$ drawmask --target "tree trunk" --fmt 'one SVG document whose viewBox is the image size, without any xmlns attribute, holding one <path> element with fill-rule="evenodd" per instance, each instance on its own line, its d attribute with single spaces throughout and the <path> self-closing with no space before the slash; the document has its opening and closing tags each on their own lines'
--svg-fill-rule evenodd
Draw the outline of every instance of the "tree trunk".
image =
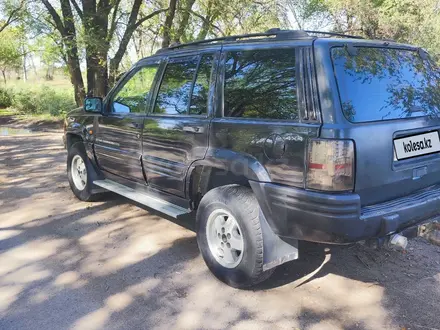
<svg viewBox="0 0 440 330">
<path fill-rule="evenodd" d="M 24 54 L 23 57 L 23 80 L 26 82 L 28 79 L 27 71 L 26 62 L 26 54 Z"/>
<path fill-rule="evenodd" d="M 108 89 L 108 70 L 107 59 L 109 47 L 109 42 L 107 38 L 109 20 L 108 15 L 113 7 L 108 0 L 100 0 L 97 8 L 96 0 L 83 0 L 83 23 L 85 34 L 86 54 L 87 76 L 87 94 L 90 95 L 104 97 Z"/>
<path fill-rule="evenodd" d="M 86 95 L 85 94 L 83 80 L 79 64 L 78 58 L 69 54 L 68 55 L 67 66 L 68 66 L 70 77 L 71 82 L 74 87 L 74 95 L 77 106 L 81 106 Z"/>
<path fill-rule="evenodd" d="M 33 55 L 31 53 L 30 56 L 30 61 L 36 78 L 37 76 L 38 78 L 38 74 L 34 59 Z"/>
<path fill-rule="evenodd" d="M 217 9 L 213 8 L 214 5 L 213 0 L 208 0 L 207 7 L 206 17 L 201 16 L 202 22 L 203 20 L 202 26 L 198 34 L 197 39 L 198 40 L 205 40 L 211 28 L 212 23 L 216 18 L 219 14 Z"/>
<path fill-rule="evenodd" d="M 96 68 L 96 77 L 95 84 L 96 82 L 95 90 L 95 94 L 96 96 L 105 97 L 108 91 L 109 82 L 108 75 L 108 67 L 107 60 L 108 50 L 106 50 L 102 52 L 98 52 L 97 56 L 98 60 L 98 64 Z"/>
<path fill-rule="evenodd" d="M 75 100 L 78 106 L 82 105 L 85 97 L 84 82 L 81 74 L 77 43 L 76 40 L 76 31 L 74 23 L 73 15 L 69 0 L 60 0 L 61 6 L 61 11 L 63 16 L 64 22 L 64 42 L 66 46 L 66 50 L 68 61 L 69 70 L 71 78 L 71 82 L 74 86 Z"/>
<path fill-rule="evenodd" d="M 201 29 L 197 37 L 197 40 L 202 40 L 206 39 L 206 37 L 209 31 L 210 27 L 210 19 L 209 17 L 205 17 L 207 18 L 203 21 Z"/>
<path fill-rule="evenodd" d="M 164 29 L 162 39 L 162 48 L 166 48 L 170 45 L 171 35 L 171 30 L 174 18 L 178 0 L 170 0 L 169 6 L 164 25 Z"/>
<path fill-rule="evenodd" d="M 4 78 L 4 83 L 6 86 L 7 82 L 6 77 L 5 70 L 2 70 L 3 80 Z"/>
<path fill-rule="evenodd" d="M 179 25 L 179 27 L 173 40 L 177 42 L 186 41 L 186 38 L 183 39 L 185 40 L 181 40 L 184 35 L 186 29 L 188 25 L 190 16 L 190 12 L 195 2 L 195 0 L 187 0 L 186 6 L 185 9 L 182 14 L 182 19 Z"/>
<path fill-rule="evenodd" d="M 85 97 L 84 83 L 81 75 L 80 64 L 76 39 L 76 31 L 72 12 L 69 0 L 60 0 L 62 16 L 63 16 L 63 22 L 59 15 L 49 2 L 48 0 L 42 0 L 53 20 L 57 29 L 61 34 L 66 51 L 67 66 L 69 71 L 71 83 L 74 87 L 74 95 L 77 106 L 82 105 Z"/>
</svg>

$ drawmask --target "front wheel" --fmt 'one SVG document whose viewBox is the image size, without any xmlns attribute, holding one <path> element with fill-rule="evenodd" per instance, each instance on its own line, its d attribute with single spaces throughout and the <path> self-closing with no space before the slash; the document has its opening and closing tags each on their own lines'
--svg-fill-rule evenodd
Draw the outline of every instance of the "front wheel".
<svg viewBox="0 0 440 330">
<path fill-rule="evenodd" d="M 70 147 L 68 151 L 67 164 L 67 171 L 69 183 L 72 191 L 77 198 L 83 201 L 91 201 L 94 196 L 92 193 L 92 185 L 93 185 L 89 170 L 91 165 L 87 157 L 85 152 L 84 147 L 81 142 L 77 142 Z"/>
<path fill-rule="evenodd" d="M 228 185 L 212 189 L 202 199 L 197 211 L 196 228 L 198 245 L 207 266 L 218 279 L 233 287 L 244 288 L 252 286 L 265 280 L 272 274 L 273 270 L 263 272 L 263 237 L 259 217 L 259 205 L 250 188 L 237 185 Z"/>
</svg>

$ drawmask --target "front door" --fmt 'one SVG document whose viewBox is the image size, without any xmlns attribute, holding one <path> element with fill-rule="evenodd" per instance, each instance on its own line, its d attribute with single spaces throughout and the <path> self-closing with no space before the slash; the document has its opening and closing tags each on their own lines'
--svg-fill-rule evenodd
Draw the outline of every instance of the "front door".
<svg viewBox="0 0 440 330">
<path fill-rule="evenodd" d="M 152 63 L 145 65 L 138 65 L 110 92 L 105 102 L 105 113 L 99 119 L 99 128 L 97 134 L 95 146 L 95 152 L 100 168 L 111 173 L 136 182 L 145 182 L 142 170 L 141 161 L 142 146 L 141 139 L 143 123 L 149 102 L 150 90 L 158 68 L 158 64 Z"/>
<path fill-rule="evenodd" d="M 147 175 L 148 183 L 152 186 L 176 195 L 184 196 L 184 188 L 186 173 L 192 162 L 199 159 L 203 159 L 207 150 L 210 119 L 208 115 L 212 104 L 209 95 L 213 95 L 214 84 L 213 63 L 217 63 L 217 54 L 209 53 L 195 56 L 171 58 L 167 61 L 157 95 L 153 110 L 145 119 L 143 134 L 143 162 Z"/>
</svg>

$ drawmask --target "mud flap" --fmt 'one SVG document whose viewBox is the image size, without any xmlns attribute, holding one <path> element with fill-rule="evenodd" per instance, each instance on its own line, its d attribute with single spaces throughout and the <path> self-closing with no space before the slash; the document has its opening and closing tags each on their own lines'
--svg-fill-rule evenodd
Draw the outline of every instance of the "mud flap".
<svg viewBox="0 0 440 330">
<path fill-rule="evenodd" d="M 260 221 L 263 238 L 263 270 L 265 271 L 280 265 L 289 261 L 298 259 L 299 254 L 298 251 L 298 240 L 291 240 L 287 243 L 275 234 L 270 227 L 264 215 L 260 208 L 259 215 Z"/>
</svg>

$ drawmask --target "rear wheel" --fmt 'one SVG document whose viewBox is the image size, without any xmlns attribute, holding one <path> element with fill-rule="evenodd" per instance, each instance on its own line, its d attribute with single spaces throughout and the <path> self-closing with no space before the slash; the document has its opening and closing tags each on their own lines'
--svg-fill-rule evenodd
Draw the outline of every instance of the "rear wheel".
<svg viewBox="0 0 440 330">
<path fill-rule="evenodd" d="M 93 185 L 90 174 L 90 167 L 91 165 L 86 155 L 82 142 L 77 142 L 70 147 L 68 151 L 67 164 L 67 171 L 69 183 L 72 191 L 79 200 L 85 201 L 89 201 L 93 200 L 94 195 L 92 193 L 92 185 Z"/>
<path fill-rule="evenodd" d="M 263 273 L 263 237 L 259 217 L 259 207 L 255 197 L 249 188 L 237 185 L 220 186 L 211 190 L 201 200 L 197 213 L 197 222 L 196 226 L 198 246 L 207 265 L 213 274 L 220 280 L 233 287 L 242 288 L 253 286 L 265 280 L 272 274 L 273 269 Z"/>
</svg>

